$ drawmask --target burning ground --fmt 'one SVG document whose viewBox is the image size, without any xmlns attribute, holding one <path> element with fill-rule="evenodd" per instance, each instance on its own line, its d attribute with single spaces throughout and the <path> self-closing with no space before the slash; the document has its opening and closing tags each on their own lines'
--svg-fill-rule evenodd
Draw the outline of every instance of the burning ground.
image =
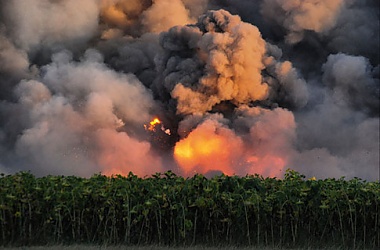
<svg viewBox="0 0 380 250">
<path fill-rule="evenodd" d="M 325 177 L 358 177 L 370 180 L 379 179 L 379 99 L 380 95 L 379 72 L 379 3 L 375 0 L 321 0 L 287 1 L 265 0 L 254 1 L 170 0 L 141 1 L 133 0 L 26 0 L 0 1 L 0 172 L 12 173 L 26 169 L 37 175 L 56 174 L 88 176 L 100 172 L 107 174 L 127 174 L 131 171 L 141 176 L 169 170 L 187 176 L 199 173 L 211 175 L 217 173 L 245 175 L 258 173 L 267 176 L 282 176 L 287 168 L 292 168 L 308 176 Z"/>
</svg>

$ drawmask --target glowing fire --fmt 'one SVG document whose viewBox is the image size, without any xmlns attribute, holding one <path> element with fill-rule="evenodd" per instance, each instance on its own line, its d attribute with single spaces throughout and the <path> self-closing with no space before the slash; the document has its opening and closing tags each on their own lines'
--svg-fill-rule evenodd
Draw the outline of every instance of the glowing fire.
<svg viewBox="0 0 380 250">
<path fill-rule="evenodd" d="M 150 120 L 149 127 L 148 125 L 144 125 L 145 129 L 151 131 L 155 131 L 155 127 L 157 124 L 161 124 L 161 122 L 158 118 L 154 118 L 151 122 Z"/>
<path fill-rule="evenodd" d="M 171 133 L 170 129 L 166 129 L 159 118 L 155 117 L 152 121 L 150 121 L 148 125 L 146 123 L 144 126 L 145 129 L 149 131 L 156 132 L 156 128 L 159 124 L 161 130 L 168 135 L 171 135 Z"/>
<path fill-rule="evenodd" d="M 225 128 L 218 127 L 218 124 L 212 121 L 206 121 L 191 132 L 189 136 L 176 143 L 174 150 L 174 157 L 178 164 L 186 175 L 191 175 L 195 173 L 205 174 L 211 171 L 219 171 L 229 175 L 234 174 L 233 163 L 238 155 L 236 149 L 240 148 L 242 143 L 240 139 L 233 136 L 231 131 Z"/>
<path fill-rule="evenodd" d="M 273 152 L 269 153 L 244 142 L 234 131 L 222 125 L 217 122 L 208 120 L 189 133 L 187 137 L 176 143 L 174 150 L 174 158 L 182 170 L 184 175 L 190 176 L 195 173 L 206 174 L 212 172 L 222 172 L 227 175 L 232 175 L 259 174 L 265 176 L 281 176 L 283 173 L 283 169 L 287 162 L 287 158 L 279 152 Z"/>
</svg>

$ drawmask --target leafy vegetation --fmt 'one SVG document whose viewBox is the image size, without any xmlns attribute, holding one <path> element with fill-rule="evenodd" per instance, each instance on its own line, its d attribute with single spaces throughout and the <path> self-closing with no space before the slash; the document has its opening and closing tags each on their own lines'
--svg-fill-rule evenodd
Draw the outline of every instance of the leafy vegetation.
<svg viewBox="0 0 380 250">
<path fill-rule="evenodd" d="M 196 175 L 191 178 L 183 178 L 169 171 L 163 174 L 158 173 L 149 178 L 140 178 L 134 175 L 108 177 L 101 175 L 96 175 L 88 179 L 71 176 L 49 176 L 38 178 L 29 173 L 23 172 L 12 175 L 1 175 L 0 180 L 0 246 L 19 245 L 64 244 L 82 243 L 89 244 L 166 245 L 175 246 L 198 245 L 223 245 L 246 246 L 252 245 L 288 247 L 310 245 L 320 246 L 328 244 L 348 248 L 376 248 L 380 246 L 380 182 L 367 182 L 356 178 L 351 180 L 340 179 L 306 180 L 304 176 L 294 171 L 288 170 L 284 179 L 266 178 L 257 175 L 241 177 L 221 175 L 208 179 L 201 175 Z"/>
</svg>

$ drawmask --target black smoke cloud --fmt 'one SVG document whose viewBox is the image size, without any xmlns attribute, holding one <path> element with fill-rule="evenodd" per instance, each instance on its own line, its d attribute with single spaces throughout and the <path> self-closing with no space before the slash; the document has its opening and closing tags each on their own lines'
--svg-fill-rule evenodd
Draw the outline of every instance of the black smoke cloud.
<svg viewBox="0 0 380 250">
<path fill-rule="evenodd" d="M 282 176 L 286 168 L 292 168 L 312 177 L 358 177 L 370 180 L 379 179 L 379 61 L 379 4 L 377 0 L 260 1 L 168 0 L 141 1 L 111 0 L 56 1 L 50 0 L 0 1 L 0 172 L 11 173 L 28 169 L 38 175 L 57 174 L 89 176 L 98 172 L 109 174 L 126 174 L 130 171 L 142 176 L 171 169 L 179 174 L 189 175 L 195 172 L 208 173 L 222 172 L 241 175 L 257 173 L 272 176 Z M 145 131 L 144 126 L 157 115 L 163 123 L 153 131 Z"/>
</svg>

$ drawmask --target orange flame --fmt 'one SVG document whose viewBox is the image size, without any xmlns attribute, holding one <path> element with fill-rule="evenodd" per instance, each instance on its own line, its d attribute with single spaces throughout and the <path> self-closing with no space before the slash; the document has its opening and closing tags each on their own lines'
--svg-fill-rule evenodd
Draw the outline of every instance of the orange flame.
<svg viewBox="0 0 380 250">
<path fill-rule="evenodd" d="M 217 127 L 217 125 L 211 121 L 203 124 L 191 132 L 189 136 L 176 143 L 174 150 L 174 157 L 178 164 L 186 175 L 191 175 L 195 173 L 205 174 L 211 171 L 219 171 L 229 175 L 235 174 L 232 167 L 237 155 L 236 149 L 241 147 L 241 141 L 238 137 L 233 137 L 231 131 L 225 128 Z"/>
<path fill-rule="evenodd" d="M 149 131 L 156 132 L 156 127 L 157 125 L 161 125 L 160 128 L 162 131 L 168 135 L 171 135 L 171 133 L 170 129 L 166 129 L 163 125 L 160 119 L 156 117 L 151 121 L 150 120 L 149 125 L 144 124 L 144 128 Z"/>
<path fill-rule="evenodd" d="M 156 128 L 155 128 L 157 124 L 161 124 L 161 122 L 158 118 L 154 118 L 153 120 L 149 122 L 149 125 L 144 125 L 144 128 L 147 130 L 155 132 L 156 130 Z"/>
<path fill-rule="evenodd" d="M 184 175 L 190 176 L 195 173 L 206 174 L 212 172 L 222 172 L 227 175 L 234 175 L 259 174 L 265 176 L 281 176 L 283 169 L 287 163 L 287 157 L 278 152 L 268 152 L 249 144 L 244 143 L 242 139 L 232 130 L 212 121 L 206 121 L 188 134 L 188 136 L 176 143 L 174 150 L 174 158 L 182 170 Z"/>
</svg>

